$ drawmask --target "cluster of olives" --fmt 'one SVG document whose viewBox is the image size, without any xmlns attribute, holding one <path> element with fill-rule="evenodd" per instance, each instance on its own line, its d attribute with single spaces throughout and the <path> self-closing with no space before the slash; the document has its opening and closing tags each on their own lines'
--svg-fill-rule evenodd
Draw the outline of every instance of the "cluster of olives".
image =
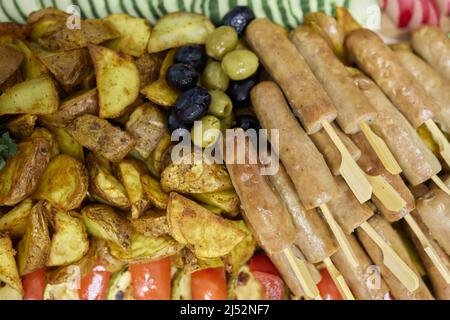
<svg viewBox="0 0 450 320">
<path fill-rule="evenodd" d="M 255 17 L 253 12 L 248 7 L 240 6 L 233 9 L 225 15 L 220 26 L 211 33 L 207 39 L 204 47 L 199 45 L 185 45 L 178 50 L 174 59 L 174 63 L 168 70 L 166 74 L 166 81 L 172 88 L 182 91 L 168 119 L 168 127 L 171 132 L 180 129 L 191 130 L 192 142 L 197 146 L 204 148 L 214 143 L 221 131 L 231 127 L 236 124 L 246 130 L 250 128 L 258 129 L 259 125 L 255 117 L 247 115 L 242 115 L 235 120 L 233 113 L 233 108 L 241 108 L 250 105 L 250 91 L 257 84 L 259 63 L 258 57 L 246 47 L 245 42 L 240 38 L 248 25 Z M 200 121 L 203 126 L 193 126 L 195 121 Z"/>
</svg>

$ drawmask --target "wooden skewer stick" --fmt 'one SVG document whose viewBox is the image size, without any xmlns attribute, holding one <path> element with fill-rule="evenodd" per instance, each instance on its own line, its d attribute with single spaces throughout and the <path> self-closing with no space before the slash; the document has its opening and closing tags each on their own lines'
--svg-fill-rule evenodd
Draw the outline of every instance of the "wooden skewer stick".
<svg viewBox="0 0 450 320">
<path fill-rule="evenodd" d="M 342 275 L 337 269 L 334 265 L 330 258 L 329 257 L 324 260 L 324 262 L 326 267 L 330 275 L 337 287 L 342 297 L 346 300 L 355 300 L 355 299 L 343 276 Z"/>
<path fill-rule="evenodd" d="M 320 207 L 326 221 L 330 227 L 331 230 L 336 238 L 339 245 L 343 251 L 344 254 L 348 260 L 355 269 L 359 264 L 357 259 L 348 240 L 343 231 L 336 221 L 327 205 L 326 204 L 321 206 Z"/>
<path fill-rule="evenodd" d="M 293 254 L 290 248 L 285 248 L 284 253 L 291 267 L 300 283 L 305 294 L 308 298 L 316 300 L 322 300 L 320 293 L 317 287 L 305 262 L 300 259 L 296 258 Z"/>
<path fill-rule="evenodd" d="M 361 169 L 356 163 L 349 152 L 346 147 L 338 136 L 334 129 L 328 121 L 322 121 L 321 123 L 323 127 L 339 151 L 341 155 L 342 162 L 341 163 L 340 172 L 342 176 L 360 203 L 364 203 L 370 199 L 372 194 L 372 187 L 367 178 L 365 174 Z"/>
<path fill-rule="evenodd" d="M 382 251 L 383 255 L 383 263 L 408 290 L 408 291 L 413 292 L 419 287 L 419 279 L 417 275 L 399 256 L 384 240 L 377 232 L 369 223 L 365 222 L 360 226 L 366 233 L 377 245 Z"/>
<path fill-rule="evenodd" d="M 444 182 L 436 175 L 432 177 L 432 179 L 439 188 L 450 196 L 450 190 Z"/>
<path fill-rule="evenodd" d="M 439 145 L 440 151 L 440 153 L 443 159 L 444 159 L 448 166 L 450 166 L 450 144 L 443 133 L 432 119 L 430 119 L 425 122 L 425 124 L 427 128 L 430 132 L 435 142 Z"/>
<path fill-rule="evenodd" d="M 411 214 L 409 214 L 404 217 L 406 221 L 412 230 L 419 240 L 428 256 L 447 283 L 450 284 L 450 272 L 435 251 L 428 239 L 423 232 Z"/>
<path fill-rule="evenodd" d="M 373 193 L 388 210 L 395 212 L 402 210 L 406 206 L 406 202 L 397 191 L 393 188 L 391 184 L 387 182 L 385 178 L 381 176 L 374 176 L 366 175 L 371 184 L 373 188 Z"/>
<path fill-rule="evenodd" d="M 362 122 L 360 125 L 361 130 L 377 155 L 386 170 L 393 175 L 400 174 L 402 170 L 395 158 L 386 144 L 384 140 L 377 136 L 366 122 Z"/>
</svg>

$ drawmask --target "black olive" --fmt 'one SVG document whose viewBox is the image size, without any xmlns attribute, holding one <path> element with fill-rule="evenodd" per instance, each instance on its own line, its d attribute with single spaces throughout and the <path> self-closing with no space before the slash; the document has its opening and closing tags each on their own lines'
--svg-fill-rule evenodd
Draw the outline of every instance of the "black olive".
<svg viewBox="0 0 450 320">
<path fill-rule="evenodd" d="M 199 78 L 199 74 L 192 66 L 185 64 L 180 63 L 176 63 L 169 68 L 166 75 L 166 81 L 172 88 L 184 91 L 195 87 Z"/>
<path fill-rule="evenodd" d="M 203 71 L 206 65 L 207 61 L 207 56 L 204 47 L 199 45 L 195 45 L 191 44 L 192 45 L 186 45 L 180 48 L 177 52 L 174 58 L 175 63 L 182 63 L 190 65 L 198 71 Z"/>
<path fill-rule="evenodd" d="M 250 130 L 248 129 L 253 129 L 257 131 L 261 128 L 259 123 L 256 117 L 251 115 L 241 115 L 237 117 L 236 122 L 237 127 L 241 128 L 245 131 Z"/>
<path fill-rule="evenodd" d="M 233 103 L 233 107 L 240 108 L 245 107 L 250 105 L 251 101 L 250 100 L 250 93 L 252 89 L 258 82 L 259 77 L 255 74 L 249 78 L 241 81 L 231 81 L 227 92 Z"/>
<path fill-rule="evenodd" d="M 172 111 L 169 115 L 168 118 L 168 129 L 170 133 L 173 133 L 175 130 L 180 129 L 190 130 L 190 127 L 187 125 L 180 122 L 177 117 L 173 108 Z"/>
<path fill-rule="evenodd" d="M 197 86 L 182 93 L 177 100 L 175 106 L 175 110 L 176 116 L 181 123 L 187 124 L 191 124 L 206 114 L 207 111 L 211 102 L 211 97 L 206 88 Z"/>
<path fill-rule="evenodd" d="M 231 10 L 223 17 L 222 22 L 223 25 L 231 26 L 235 29 L 239 36 L 243 35 L 246 28 L 250 23 L 250 22 L 256 18 L 252 10 L 247 6 L 237 6 Z"/>
</svg>

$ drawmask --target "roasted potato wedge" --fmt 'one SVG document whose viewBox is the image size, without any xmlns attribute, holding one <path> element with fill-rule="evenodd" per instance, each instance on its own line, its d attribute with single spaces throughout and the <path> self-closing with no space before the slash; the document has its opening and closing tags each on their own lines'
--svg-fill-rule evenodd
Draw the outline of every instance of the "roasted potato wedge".
<svg viewBox="0 0 450 320">
<path fill-rule="evenodd" d="M 151 28 L 147 20 L 134 17 L 124 14 L 114 14 L 104 18 L 120 33 L 120 37 L 116 39 L 108 41 L 105 45 L 110 48 L 123 53 L 136 57 L 141 57 L 146 52 L 151 32 Z"/>
<path fill-rule="evenodd" d="M 234 190 L 229 176 L 224 166 L 219 164 L 195 163 L 194 160 L 185 162 L 190 162 L 190 164 L 183 164 L 184 157 L 192 157 L 192 155 L 185 155 L 180 161 L 180 163 L 172 163 L 161 173 L 161 185 L 164 191 L 169 192 L 174 191 L 182 193 L 198 194 Z"/>
<path fill-rule="evenodd" d="M 222 210 L 228 215 L 226 216 L 233 217 L 239 214 L 239 207 L 240 203 L 239 198 L 234 190 L 228 190 L 230 191 L 215 192 L 211 193 L 197 194 L 191 194 L 194 199 L 206 204 L 214 206 Z"/>
<path fill-rule="evenodd" d="M 141 176 L 141 180 L 146 196 L 155 207 L 159 209 L 166 209 L 169 197 L 162 189 L 159 181 L 147 175 L 143 175 L 145 176 Z"/>
<path fill-rule="evenodd" d="M 131 115 L 126 125 L 126 130 L 135 138 L 136 142 L 135 150 L 144 158 L 148 158 L 153 150 L 155 149 L 164 134 L 168 132 L 166 115 L 156 106 L 150 103 L 145 104 L 137 107 Z"/>
<path fill-rule="evenodd" d="M 158 105 L 165 107 L 171 107 L 175 106 L 176 101 L 181 93 L 170 87 L 167 83 L 165 79 L 160 79 L 144 87 L 140 92 L 152 102 Z"/>
<path fill-rule="evenodd" d="M 23 142 L 18 145 L 18 153 L 14 156 L 9 158 L 4 169 L 0 173 L 0 202 L 0 206 L 4 205 L 13 206 L 19 203 L 32 194 L 38 186 L 39 181 L 44 171 L 50 160 L 50 145 L 46 140 L 37 138 L 29 142 Z"/>
<path fill-rule="evenodd" d="M 106 241 L 101 239 L 92 239 L 92 245 L 90 245 L 94 247 L 97 254 L 99 263 L 108 271 L 112 273 L 117 272 L 121 270 L 126 266 L 126 262 L 120 260 L 111 255 L 108 245 Z"/>
<path fill-rule="evenodd" d="M 132 234 L 131 243 L 131 250 L 125 251 L 115 243 L 110 243 L 109 245 L 111 254 L 118 259 L 128 262 L 147 262 L 157 260 L 174 255 L 176 253 L 183 248 L 183 245 L 177 242 L 169 236 L 153 237 L 148 237 L 136 232 Z"/>
<path fill-rule="evenodd" d="M 125 251 L 129 250 L 131 246 L 131 240 L 132 228 L 129 222 L 124 218 L 114 211 L 114 209 L 106 205 L 91 205 L 83 208 L 81 212 L 83 221 L 85 223 L 88 233 L 95 237 L 114 243 L 119 247 Z"/>
<path fill-rule="evenodd" d="M 78 214 L 74 212 L 67 212 L 56 210 L 52 210 L 51 213 L 52 224 L 55 232 L 53 233 L 51 242 L 50 251 L 47 263 L 48 267 L 64 266 L 75 262 L 81 259 L 87 252 L 89 248 L 89 243 L 84 225 Z"/>
<path fill-rule="evenodd" d="M 139 165 L 131 159 L 125 159 L 116 165 L 116 174 L 119 179 L 122 183 L 125 188 L 131 207 L 131 217 L 134 219 L 138 218 L 148 207 L 150 202 L 147 198 L 141 179 L 142 172 Z"/>
<path fill-rule="evenodd" d="M 138 69 L 133 61 L 122 56 L 118 53 L 110 49 L 99 46 L 89 46 L 89 51 L 95 67 L 97 84 L 99 99 L 99 114 L 101 118 L 118 118 L 125 112 L 127 107 L 133 103 L 139 97 L 140 83 L 140 78 Z"/>
<path fill-rule="evenodd" d="M 16 264 L 15 257 L 15 251 L 12 245 L 11 239 L 9 237 L 6 233 L 0 233 L 0 282 L 8 285 L 16 291 L 21 295 L 23 294 L 23 290 L 22 283 Z"/>
<path fill-rule="evenodd" d="M 116 177 L 112 174 L 111 169 L 108 165 L 103 165 L 92 153 L 87 158 L 86 162 L 88 166 L 90 180 L 89 181 L 89 190 L 92 197 L 102 203 L 124 210 L 130 209 L 130 203 L 125 188 Z"/>
<path fill-rule="evenodd" d="M 11 76 L 5 81 L 1 84 L 0 85 L 0 94 L 1 94 L 10 88 L 14 86 L 23 81 L 23 75 L 22 70 L 19 69 Z"/>
<path fill-rule="evenodd" d="M 29 46 L 25 42 L 21 41 L 17 41 L 15 44 L 21 51 L 25 58 L 25 59 L 22 65 L 23 73 L 26 80 L 30 80 L 44 76 L 48 75 L 48 71 L 41 61 L 38 58 L 35 53 L 33 53 Z"/>
<path fill-rule="evenodd" d="M 97 89 L 92 89 L 76 96 L 68 99 L 63 102 L 57 112 L 50 114 L 40 116 L 40 121 L 47 125 L 57 127 L 65 127 L 78 117 L 87 114 L 98 115 L 98 100 Z"/>
<path fill-rule="evenodd" d="M 34 198 L 48 201 L 53 207 L 66 211 L 74 210 L 80 206 L 87 194 L 88 186 L 88 176 L 87 171 L 83 164 L 74 158 L 67 155 L 59 155 L 52 159 L 41 178 L 39 186 L 34 196 Z"/>
<path fill-rule="evenodd" d="M 205 269 L 223 267 L 224 264 L 221 258 L 204 259 L 200 259 L 189 249 L 185 247 L 179 252 L 171 258 L 173 262 L 177 267 L 177 268 L 182 269 L 185 273 L 190 274 L 196 271 Z"/>
<path fill-rule="evenodd" d="M 60 152 L 59 145 L 57 144 L 55 136 L 48 130 L 44 128 L 36 128 L 32 133 L 30 139 L 31 137 L 31 140 L 40 138 L 41 139 L 45 139 L 50 145 L 50 150 L 51 160 L 55 157 L 60 154 Z"/>
<path fill-rule="evenodd" d="M 19 204 L 14 207 L 9 211 L 0 217 L 0 232 L 8 232 L 13 239 L 17 239 L 22 237 L 25 233 L 27 225 L 28 217 L 30 213 L 33 204 L 30 199 L 26 199 Z"/>
<path fill-rule="evenodd" d="M 166 216 L 166 212 L 161 210 L 162 211 L 148 211 L 142 216 L 137 219 L 131 219 L 131 224 L 136 232 L 140 233 L 148 237 L 157 237 L 169 234 L 169 230 Z"/>
<path fill-rule="evenodd" d="M 53 135 L 61 153 L 72 157 L 76 159 L 81 162 L 84 162 L 84 154 L 83 147 L 67 132 L 65 128 L 57 127 L 50 127 L 49 125 L 48 129 Z"/>
<path fill-rule="evenodd" d="M 17 246 L 19 274 L 22 276 L 30 273 L 38 269 L 45 267 L 50 250 L 51 242 L 47 222 L 45 217 L 46 215 L 46 209 L 43 201 L 41 201 L 34 205 L 28 217 L 27 228 L 24 236 Z"/>
<path fill-rule="evenodd" d="M 235 246 L 231 252 L 222 258 L 225 264 L 226 269 L 229 273 L 236 274 L 239 270 L 242 267 L 248 262 L 253 255 L 255 251 L 256 247 L 256 241 L 251 232 L 243 220 L 233 221 L 231 222 L 240 229 L 245 232 L 246 236 L 242 241 Z"/>
<path fill-rule="evenodd" d="M 142 88 L 154 82 L 159 78 L 159 74 L 161 67 L 165 55 L 163 51 L 162 53 L 146 53 L 139 58 L 135 60 L 136 65 L 139 71 L 140 76 L 141 88 Z"/>
<path fill-rule="evenodd" d="M 6 90 L 0 97 L 0 115 L 9 114 L 48 114 L 56 112 L 59 106 L 59 98 L 57 90 L 53 82 L 49 77 L 44 76 L 37 78 L 22 82 Z"/>
<path fill-rule="evenodd" d="M 196 256 L 200 258 L 206 259 L 222 257 L 230 252 L 239 243 L 245 238 L 246 233 L 230 221 L 222 218 L 212 213 L 206 209 L 192 201 L 174 192 L 170 194 L 167 212 L 167 216 L 170 232 L 174 239 L 192 249 Z"/>
<path fill-rule="evenodd" d="M 0 85 L 10 78 L 21 66 L 24 60 L 24 55 L 18 50 L 12 46 L 9 45 L 5 46 L 0 46 Z"/>
<path fill-rule="evenodd" d="M 211 21 L 206 17 L 200 14 L 180 12 L 168 14 L 158 20 L 152 31 L 149 42 L 148 51 L 151 52 L 160 52 L 171 48 L 180 47 L 186 44 L 192 43 L 197 44 L 204 44 L 208 36 L 215 28 Z"/>
<path fill-rule="evenodd" d="M 6 123 L 5 126 L 14 136 L 22 140 L 28 138 L 32 133 L 35 127 L 36 119 L 37 121 L 37 116 L 33 114 L 24 114 L 20 115 Z"/>
<path fill-rule="evenodd" d="M 80 84 L 89 73 L 91 69 L 91 62 L 88 50 L 84 48 L 82 49 L 77 49 L 68 51 L 52 52 L 45 52 L 37 55 L 40 60 L 67 93 L 69 92 L 74 88 Z"/>
<path fill-rule="evenodd" d="M 7 35 L 11 35 L 19 39 L 23 39 L 27 38 L 30 33 L 30 27 L 29 25 L 19 24 L 11 22 L 0 22 L 0 36 Z"/>
<path fill-rule="evenodd" d="M 84 147 L 90 150 L 96 154 L 104 157 L 110 161 L 115 162 L 120 162 L 130 151 L 134 147 L 135 143 L 134 139 L 127 133 L 112 125 L 107 121 L 92 115 L 83 115 L 74 120 L 66 129 L 73 136 L 76 141 Z"/>
</svg>

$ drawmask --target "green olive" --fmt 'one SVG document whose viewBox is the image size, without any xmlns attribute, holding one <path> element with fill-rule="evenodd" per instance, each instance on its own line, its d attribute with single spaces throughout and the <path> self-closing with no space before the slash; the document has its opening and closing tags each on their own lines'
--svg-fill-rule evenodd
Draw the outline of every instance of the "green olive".
<svg viewBox="0 0 450 320">
<path fill-rule="evenodd" d="M 214 144 L 217 140 L 221 133 L 221 124 L 220 120 L 216 117 L 211 115 L 205 115 L 200 121 L 196 121 L 191 131 L 191 135 L 192 141 L 197 147 L 205 148 Z"/>
<path fill-rule="evenodd" d="M 238 37 L 237 33 L 233 27 L 227 26 L 221 26 L 213 31 L 208 37 L 205 45 L 206 49 L 206 53 L 211 57 L 217 60 L 221 60 L 227 53 L 231 51 L 235 48 L 238 41 Z"/>
<path fill-rule="evenodd" d="M 221 119 L 225 118 L 231 114 L 233 110 L 233 107 L 232 102 L 228 95 L 223 92 L 224 91 L 216 90 L 211 90 L 213 91 L 209 91 L 209 93 L 211 97 L 211 102 L 208 111 L 209 114 Z"/>
<path fill-rule="evenodd" d="M 236 122 L 235 119 L 235 117 L 233 113 L 232 112 L 229 116 L 223 119 L 221 119 L 221 130 L 223 133 L 226 129 L 230 129 L 234 127 Z"/>
<path fill-rule="evenodd" d="M 222 68 L 220 62 L 213 61 L 208 64 L 205 69 L 202 77 L 203 85 L 209 90 L 216 90 L 227 91 L 229 84 L 229 79 L 227 75 Z"/>
<path fill-rule="evenodd" d="M 229 53 L 223 58 L 222 63 L 222 67 L 223 69 L 230 79 L 237 81 L 246 79 L 252 75 L 257 71 L 259 65 L 259 61 L 256 55 L 252 52 L 248 50 L 236 50 Z"/>
</svg>

